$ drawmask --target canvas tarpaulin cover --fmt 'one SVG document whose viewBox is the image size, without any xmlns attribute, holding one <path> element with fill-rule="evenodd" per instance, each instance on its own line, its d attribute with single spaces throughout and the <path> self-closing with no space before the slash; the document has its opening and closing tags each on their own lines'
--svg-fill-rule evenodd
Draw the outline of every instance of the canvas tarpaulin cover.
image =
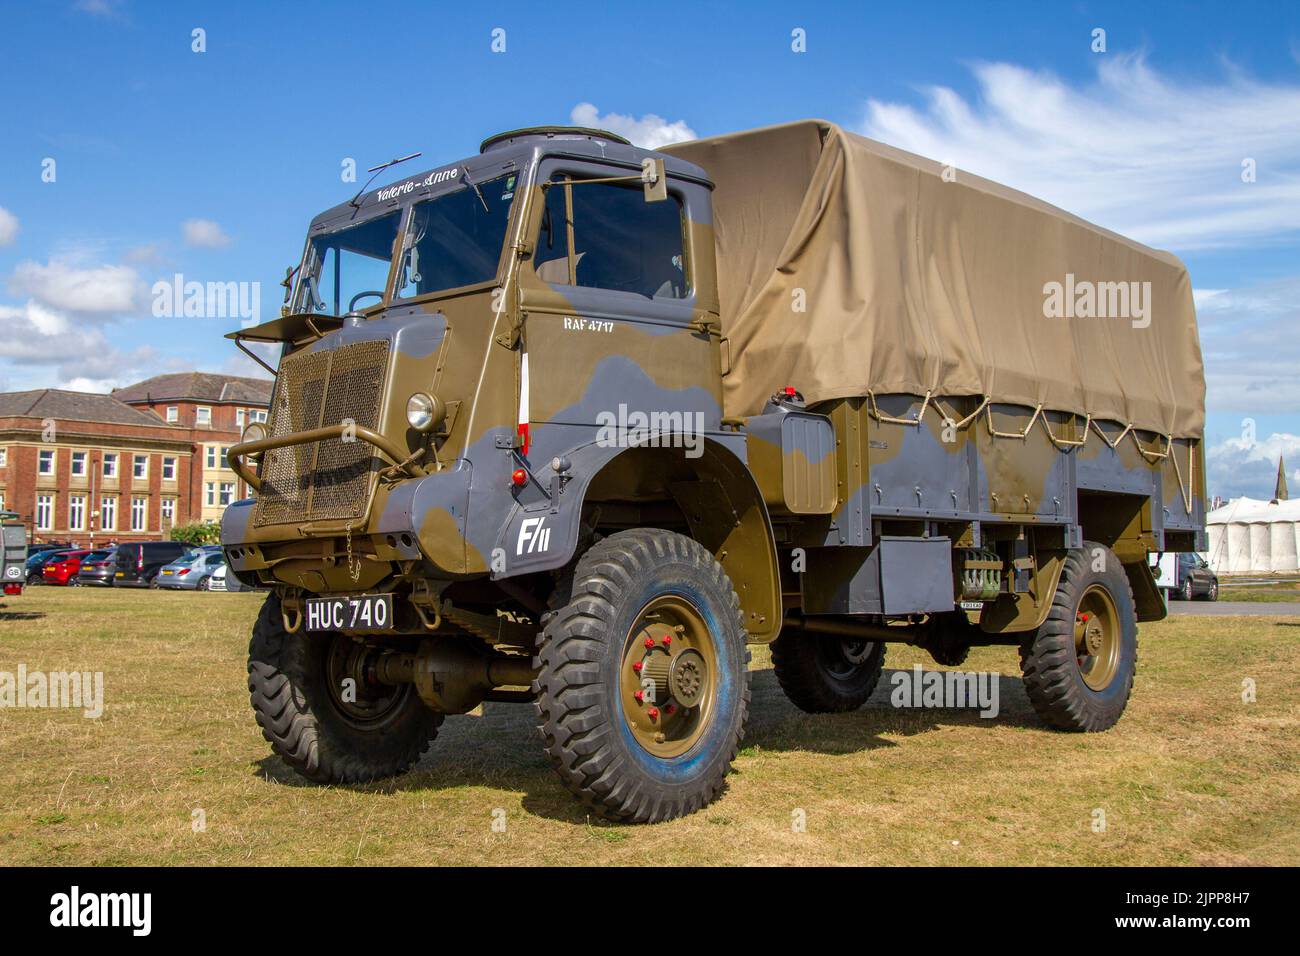
<svg viewBox="0 0 1300 956">
<path fill-rule="evenodd" d="M 703 168 L 715 185 L 713 199 L 721 320 L 732 367 L 723 384 L 727 415 L 756 414 L 774 389 L 793 384 L 813 403 L 842 397 L 893 394 L 968 396 L 1083 415 L 1178 437 L 1199 437 L 1203 431 L 1204 377 L 1190 281 L 1179 259 L 1109 232 L 1034 198 L 959 170 L 945 174 L 941 164 L 852 134 L 824 121 L 803 121 L 663 148 Z M 1050 282 L 1062 288 L 1053 306 Z"/>
</svg>

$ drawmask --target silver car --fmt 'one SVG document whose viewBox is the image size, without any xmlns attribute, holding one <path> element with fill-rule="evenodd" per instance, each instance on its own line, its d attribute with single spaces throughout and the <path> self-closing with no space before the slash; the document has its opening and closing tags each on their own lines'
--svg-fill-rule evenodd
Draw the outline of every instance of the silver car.
<svg viewBox="0 0 1300 956">
<path fill-rule="evenodd" d="M 157 587 L 167 589 L 210 590 L 214 573 L 225 565 L 224 555 L 219 551 L 203 551 L 196 553 L 190 553 L 160 569 L 156 579 Z"/>
</svg>

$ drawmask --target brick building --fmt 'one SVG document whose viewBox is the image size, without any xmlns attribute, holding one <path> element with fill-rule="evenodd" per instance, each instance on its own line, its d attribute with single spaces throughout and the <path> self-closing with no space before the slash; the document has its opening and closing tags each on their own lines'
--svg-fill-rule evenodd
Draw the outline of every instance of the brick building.
<svg viewBox="0 0 1300 956">
<path fill-rule="evenodd" d="M 266 419 L 271 382 L 199 373 L 160 376 L 107 395 L 48 389 L 0 394 L 0 510 L 16 511 L 30 530 L 32 541 L 69 541 L 80 546 L 122 541 L 167 539 L 173 526 L 218 518 L 226 505 L 248 493 L 246 487 L 226 465 L 225 454 L 249 421 Z"/>
</svg>

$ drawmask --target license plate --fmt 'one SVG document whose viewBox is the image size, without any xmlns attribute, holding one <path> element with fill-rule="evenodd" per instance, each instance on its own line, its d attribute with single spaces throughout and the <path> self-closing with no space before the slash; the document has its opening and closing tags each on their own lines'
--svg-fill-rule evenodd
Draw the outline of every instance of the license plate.
<svg viewBox="0 0 1300 956">
<path fill-rule="evenodd" d="M 166 569 L 162 572 L 164 576 L 170 576 L 176 573 L 172 570 L 166 570 Z"/>
<path fill-rule="evenodd" d="M 393 619 L 391 594 L 378 594 L 332 598 L 311 598 L 306 601 L 305 626 L 308 631 L 337 631 L 371 629 L 385 629 L 391 627 Z"/>
<path fill-rule="evenodd" d="M 125 572 L 118 571 L 117 573 L 116 571 L 116 577 L 120 578 L 125 577 Z"/>
</svg>

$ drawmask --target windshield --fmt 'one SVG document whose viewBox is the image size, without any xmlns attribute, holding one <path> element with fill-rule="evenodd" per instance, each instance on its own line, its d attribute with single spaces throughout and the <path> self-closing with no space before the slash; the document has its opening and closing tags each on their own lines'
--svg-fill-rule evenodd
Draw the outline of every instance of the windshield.
<svg viewBox="0 0 1300 956">
<path fill-rule="evenodd" d="M 300 287 L 298 311 L 340 316 L 350 311 L 377 305 L 386 287 L 401 215 L 400 210 L 340 231 L 316 237 L 312 241 L 307 273 Z"/>
<path fill-rule="evenodd" d="M 408 298 L 488 281 L 496 276 L 514 196 L 516 174 L 508 174 L 419 203 L 414 208 L 404 247 L 406 251 L 398 277 L 396 298 Z"/>
</svg>

